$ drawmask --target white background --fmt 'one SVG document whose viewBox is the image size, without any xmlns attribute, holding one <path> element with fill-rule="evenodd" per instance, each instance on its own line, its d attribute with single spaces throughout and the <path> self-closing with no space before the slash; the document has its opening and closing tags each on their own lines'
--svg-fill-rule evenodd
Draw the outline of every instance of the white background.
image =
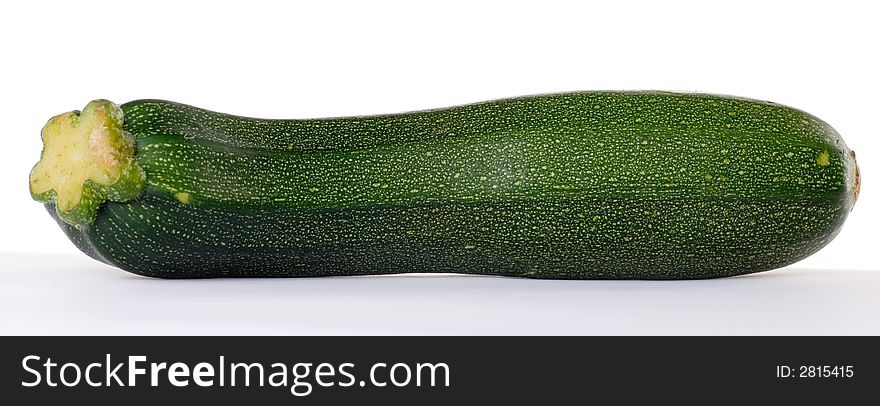
<svg viewBox="0 0 880 406">
<path fill-rule="evenodd" d="M 668 1 L 562 2 L 322 2 L 310 6 L 286 2 L 101 2 L 80 0 L 76 2 L 5 2 L 0 11 L 0 133 L 0 205 L 0 333 L 321 334 L 880 334 L 880 270 L 875 237 L 878 226 L 878 117 L 880 16 L 870 2 L 739 1 L 733 3 Z M 39 130 L 51 115 L 83 107 L 91 99 L 106 98 L 119 102 L 142 98 L 162 98 L 241 115 L 280 118 L 305 118 L 401 112 L 521 95 L 559 91 L 657 89 L 730 94 L 778 102 L 803 109 L 831 123 L 857 153 L 863 176 L 862 194 L 840 236 L 819 253 L 786 269 L 740 278 L 693 282 L 534 281 L 484 277 L 438 276 L 218 281 L 159 281 L 135 277 L 93 261 L 78 253 L 41 207 L 29 198 L 26 179 L 41 150 Z"/>
</svg>

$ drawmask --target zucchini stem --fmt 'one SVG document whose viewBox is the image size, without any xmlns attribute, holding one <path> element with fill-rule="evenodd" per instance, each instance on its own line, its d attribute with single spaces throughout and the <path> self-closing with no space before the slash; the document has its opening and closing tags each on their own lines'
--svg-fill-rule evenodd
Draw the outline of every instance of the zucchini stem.
<svg viewBox="0 0 880 406">
<path fill-rule="evenodd" d="M 854 170 L 854 179 L 852 197 L 853 195 L 853 200 L 852 204 L 854 205 L 858 198 L 860 192 L 861 176 L 859 167 L 856 158 L 855 150 L 851 150 L 850 152 L 853 160 Z"/>
<path fill-rule="evenodd" d="M 119 106 L 107 100 L 93 100 L 81 111 L 73 111 L 52 117 L 42 129 L 43 150 L 39 161 L 32 170 L 29 177 L 30 191 L 34 200 L 54 205 L 59 217 L 69 224 L 80 227 L 89 225 L 95 220 L 99 206 L 107 200 L 123 202 L 137 197 L 143 189 L 146 177 L 144 172 L 135 159 L 135 141 L 132 135 L 123 130 L 123 113 Z"/>
</svg>

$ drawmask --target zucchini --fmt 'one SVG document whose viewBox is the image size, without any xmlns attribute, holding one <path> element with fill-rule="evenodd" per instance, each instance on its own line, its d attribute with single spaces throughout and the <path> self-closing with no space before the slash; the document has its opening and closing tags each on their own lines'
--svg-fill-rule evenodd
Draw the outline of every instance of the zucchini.
<svg viewBox="0 0 880 406">
<path fill-rule="evenodd" d="M 140 100 L 118 105 L 105 100 L 92 101 L 82 110 L 56 116 L 43 127 L 43 155 L 30 174 L 31 197 L 43 203 L 75 245 L 93 258 L 137 274 L 165 278 L 250 277 L 354 275 L 412 272 L 447 272 L 543 278 L 598 279 L 685 279 L 722 277 L 769 270 L 791 264 L 821 249 L 837 234 L 858 196 L 859 178 L 855 157 L 835 130 L 811 114 L 777 104 L 727 96 L 657 92 L 577 92 L 505 99 L 436 110 L 377 116 L 297 120 L 254 119 L 222 114 L 168 101 Z"/>
</svg>

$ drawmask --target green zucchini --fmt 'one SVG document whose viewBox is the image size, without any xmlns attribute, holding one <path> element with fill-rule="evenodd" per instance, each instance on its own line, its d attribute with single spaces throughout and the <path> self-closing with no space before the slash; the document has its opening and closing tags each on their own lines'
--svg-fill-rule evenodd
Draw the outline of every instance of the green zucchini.
<svg viewBox="0 0 880 406">
<path fill-rule="evenodd" d="M 76 246 L 93 258 L 140 275 L 171 278 L 361 275 L 413 272 L 445 272 L 543 278 L 598 279 L 684 279 L 722 277 L 769 270 L 791 264 L 819 250 L 837 235 L 857 197 L 860 182 L 854 155 L 832 127 L 810 114 L 774 103 L 725 96 L 655 92 L 578 92 L 513 98 L 435 110 L 378 116 L 293 120 L 254 119 L 222 114 L 168 101 L 140 100 L 118 105 L 102 99 L 50 120 L 42 131 L 44 151 L 29 177 L 32 197 L 44 204 Z"/>
</svg>

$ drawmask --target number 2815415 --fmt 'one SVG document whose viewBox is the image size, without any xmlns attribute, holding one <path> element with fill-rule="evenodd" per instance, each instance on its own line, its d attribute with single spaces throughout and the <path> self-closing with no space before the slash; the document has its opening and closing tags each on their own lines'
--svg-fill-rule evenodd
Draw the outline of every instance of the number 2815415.
<svg viewBox="0 0 880 406">
<path fill-rule="evenodd" d="M 776 368 L 776 378 L 850 378 L 854 377 L 854 367 L 851 365 L 802 365 L 798 366 L 778 365 Z"/>
</svg>

